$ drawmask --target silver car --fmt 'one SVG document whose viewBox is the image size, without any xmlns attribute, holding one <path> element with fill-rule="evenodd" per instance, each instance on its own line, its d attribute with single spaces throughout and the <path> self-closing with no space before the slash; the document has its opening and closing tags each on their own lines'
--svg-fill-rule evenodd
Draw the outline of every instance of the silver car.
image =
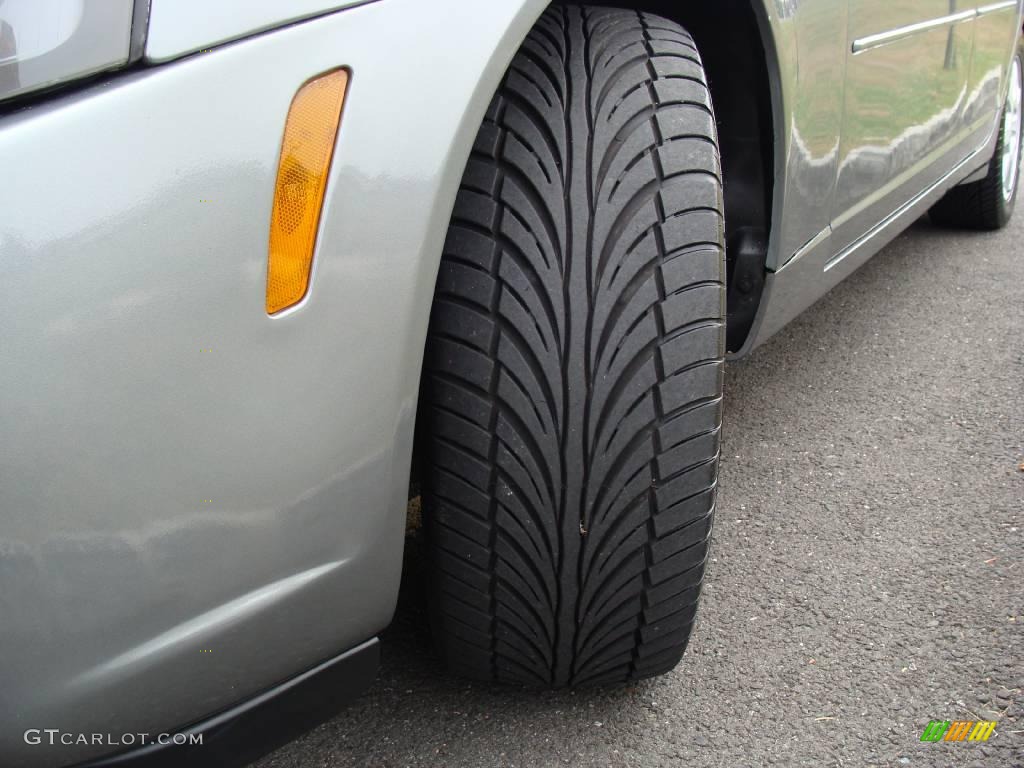
<svg viewBox="0 0 1024 768">
<path fill-rule="evenodd" d="M 621 683 L 668 671 L 681 659 L 695 620 L 715 506 L 724 363 L 755 348 L 926 212 L 940 226 L 991 230 L 1008 222 L 1017 194 L 1021 147 L 1021 0 L 950 0 L 614 0 L 615 8 L 522 0 L 217 0 L 4 0 L 0 5 L 0 766 L 227 765 L 246 761 L 328 715 L 374 679 L 379 641 L 396 605 L 410 494 L 421 498 L 434 640 L 452 672 L 481 680 L 544 687 Z"/>
</svg>

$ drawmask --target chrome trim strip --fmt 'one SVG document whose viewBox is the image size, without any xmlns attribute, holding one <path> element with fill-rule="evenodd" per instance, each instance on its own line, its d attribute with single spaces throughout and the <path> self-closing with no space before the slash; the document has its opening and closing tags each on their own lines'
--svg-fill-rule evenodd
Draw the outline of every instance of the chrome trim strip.
<svg viewBox="0 0 1024 768">
<path fill-rule="evenodd" d="M 1002 0 L 1004 1 L 981 6 L 977 8 L 977 15 L 980 16 L 1004 10 L 1016 8 L 1018 4 L 1018 0 Z"/>
<path fill-rule="evenodd" d="M 884 32 L 864 37 L 853 41 L 852 46 L 852 53 L 857 54 L 875 48 L 927 31 L 944 26 L 971 20 L 979 14 L 978 9 L 971 9 L 930 20 L 900 27 Z M 1015 4 L 1017 0 L 1007 0 L 1011 4 Z M 1000 7 L 1005 3 L 999 3 Z"/>
</svg>

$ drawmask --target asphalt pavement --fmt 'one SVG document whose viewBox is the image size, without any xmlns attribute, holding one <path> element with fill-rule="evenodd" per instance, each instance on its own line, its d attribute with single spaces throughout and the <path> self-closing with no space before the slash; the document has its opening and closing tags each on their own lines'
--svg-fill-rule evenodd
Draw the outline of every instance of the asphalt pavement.
<svg viewBox="0 0 1024 768">
<path fill-rule="evenodd" d="M 541 693 L 477 685 L 447 676 L 432 653 L 418 571 L 418 540 L 409 540 L 408 572 L 395 622 L 383 637 L 383 665 L 375 687 L 339 716 L 259 762 L 259 768 L 371 766 L 906 766 L 1023 766 L 1024 744 L 1024 209 L 999 234 L 950 232 L 921 220 L 750 358 L 728 366 L 725 435 L 711 563 L 697 628 L 681 665 L 668 675 L 623 689 Z M 920 735 L 930 720 L 995 720 L 999 724 L 987 743 L 921 743 Z"/>
</svg>

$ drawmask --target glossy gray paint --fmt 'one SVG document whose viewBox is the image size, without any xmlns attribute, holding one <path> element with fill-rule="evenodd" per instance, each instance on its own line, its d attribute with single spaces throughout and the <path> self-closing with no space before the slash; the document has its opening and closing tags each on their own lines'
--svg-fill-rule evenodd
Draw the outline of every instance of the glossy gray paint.
<svg viewBox="0 0 1024 768">
<path fill-rule="evenodd" d="M 805 3 L 794 0 L 776 0 L 756 4 L 772 89 L 773 121 L 775 136 L 775 174 L 772 211 L 773 215 L 766 266 L 770 270 L 778 269 L 802 246 L 828 226 L 835 187 L 843 104 L 847 33 L 845 0 Z M 806 98 L 813 88 L 821 98 Z M 801 61 L 814 62 L 814 66 L 801 66 Z"/>
<path fill-rule="evenodd" d="M 544 3 L 390 0 L 347 10 L 148 71 L 138 72 L 7 116 L 0 121 L 0 254 L 5 278 L 0 284 L 0 435 L 0 765 L 37 766 L 74 761 L 109 748 L 26 746 L 21 734 L 31 727 L 90 732 L 155 732 L 194 720 L 289 677 L 379 632 L 391 619 L 399 578 L 411 444 L 423 339 L 442 241 L 465 159 L 494 87 Z M 308 77 L 341 65 L 351 67 L 352 78 L 321 227 L 311 290 L 300 306 L 272 318 L 264 310 L 268 225 L 283 124 L 292 96 Z M 450 44 L 455 14 L 470 34 Z"/>
<path fill-rule="evenodd" d="M 162 62 L 289 23 L 306 19 L 344 8 L 377 0 L 290 0 L 286 4 L 276 0 L 218 0 L 214 4 L 207 0 L 150 0 L 150 29 L 145 48 L 145 58 L 152 62 Z"/>
<path fill-rule="evenodd" d="M 985 4 L 958 0 L 836 0 L 819 3 L 778 0 L 763 5 L 762 26 L 774 87 L 773 100 L 778 164 L 773 197 L 773 224 L 766 264 L 769 273 L 755 323 L 737 358 L 749 353 L 855 269 L 956 184 L 978 171 L 990 158 L 995 145 L 998 115 L 1005 97 L 1007 69 L 1021 29 L 1021 2 Z M 809 86 L 843 95 L 839 118 L 828 100 L 807 97 Z M 803 137 L 814 130 L 820 131 L 820 144 L 812 147 Z M 835 78 L 836 55 L 842 58 L 842 75 Z M 843 30 L 843 47 L 836 46 L 836 29 Z M 808 66 L 821 57 L 828 63 L 823 67 Z M 815 77 L 814 72 L 827 72 L 825 83 Z M 922 102 L 921 92 L 934 95 Z"/>
<path fill-rule="evenodd" d="M 0 118 L 0 166 L 13 182 L 0 185 L 0 307 L 0 435 L 0 763 L 45 766 L 57 758 L 20 740 L 25 727 L 159 732 L 223 708 L 378 633 L 391 617 L 399 578 L 406 491 L 423 340 L 443 238 L 465 159 L 491 92 L 544 1 L 383 0 L 320 17 L 105 83 Z M 951 13 L 949 3 L 868 0 L 757 3 L 771 78 L 776 150 L 768 285 L 746 350 L 762 341 L 871 255 L 948 188 L 979 168 L 991 155 L 1008 60 L 1020 25 L 1019 9 L 960 4 L 971 16 L 906 34 L 906 27 Z M 330 179 L 309 294 L 298 306 L 268 318 L 263 306 L 268 221 L 284 116 L 295 90 L 311 75 L 348 65 L 353 76 Z M 910 123 L 895 110 L 874 134 L 851 122 L 852 89 L 906 56 L 945 67 L 951 49 L 953 67 L 919 72 L 941 96 Z M 294 19 L 290 15 L 243 16 L 197 34 L 156 0 L 147 53 L 153 60 L 181 56 Z M 855 55 L 854 42 L 902 30 Z M 61 749 L 62 763 L 104 748 Z M 872 15 L 885 4 L 914 14 Z M 910 72 L 891 87 L 913 91 Z"/>
</svg>

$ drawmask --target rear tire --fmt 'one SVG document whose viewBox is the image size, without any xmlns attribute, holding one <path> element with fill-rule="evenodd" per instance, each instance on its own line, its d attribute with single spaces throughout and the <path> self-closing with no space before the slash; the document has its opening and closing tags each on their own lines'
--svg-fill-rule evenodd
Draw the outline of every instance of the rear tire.
<svg viewBox="0 0 1024 768">
<path fill-rule="evenodd" d="M 1008 223 L 1014 208 L 1020 180 L 1021 147 L 1020 128 L 1022 58 L 1019 50 L 1011 63 L 1010 74 L 1011 83 L 1006 103 L 1000 116 L 999 133 L 995 150 L 989 164 L 986 177 L 978 181 L 953 187 L 929 211 L 933 222 L 943 226 L 983 230 L 994 230 L 1002 228 Z M 1008 153 L 1012 155 L 1013 174 L 1008 190 L 1003 170 L 1003 160 Z M 1016 133 L 1008 129 L 1008 111 L 1016 109 Z"/>
<path fill-rule="evenodd" d="M 484 118 L 464 175 L 445 244 L 426 350 L 421 421 L 429 442 L 424 485 L 424 516 L 431 567 L 431 612 L 436 643 L 451 670 L 473 678 L 548 687 L 634 680 L 667 671 L 679 661 L 692 631 L 709 543 L 715 498 L 722 402 L 725 306 L 722 189 L 715 125 L 704 71 L 692 39 L 681 27 L 656 16 L 620 10 L 558 6 L 541 17 L 514 59 Z"/>
</svg>

